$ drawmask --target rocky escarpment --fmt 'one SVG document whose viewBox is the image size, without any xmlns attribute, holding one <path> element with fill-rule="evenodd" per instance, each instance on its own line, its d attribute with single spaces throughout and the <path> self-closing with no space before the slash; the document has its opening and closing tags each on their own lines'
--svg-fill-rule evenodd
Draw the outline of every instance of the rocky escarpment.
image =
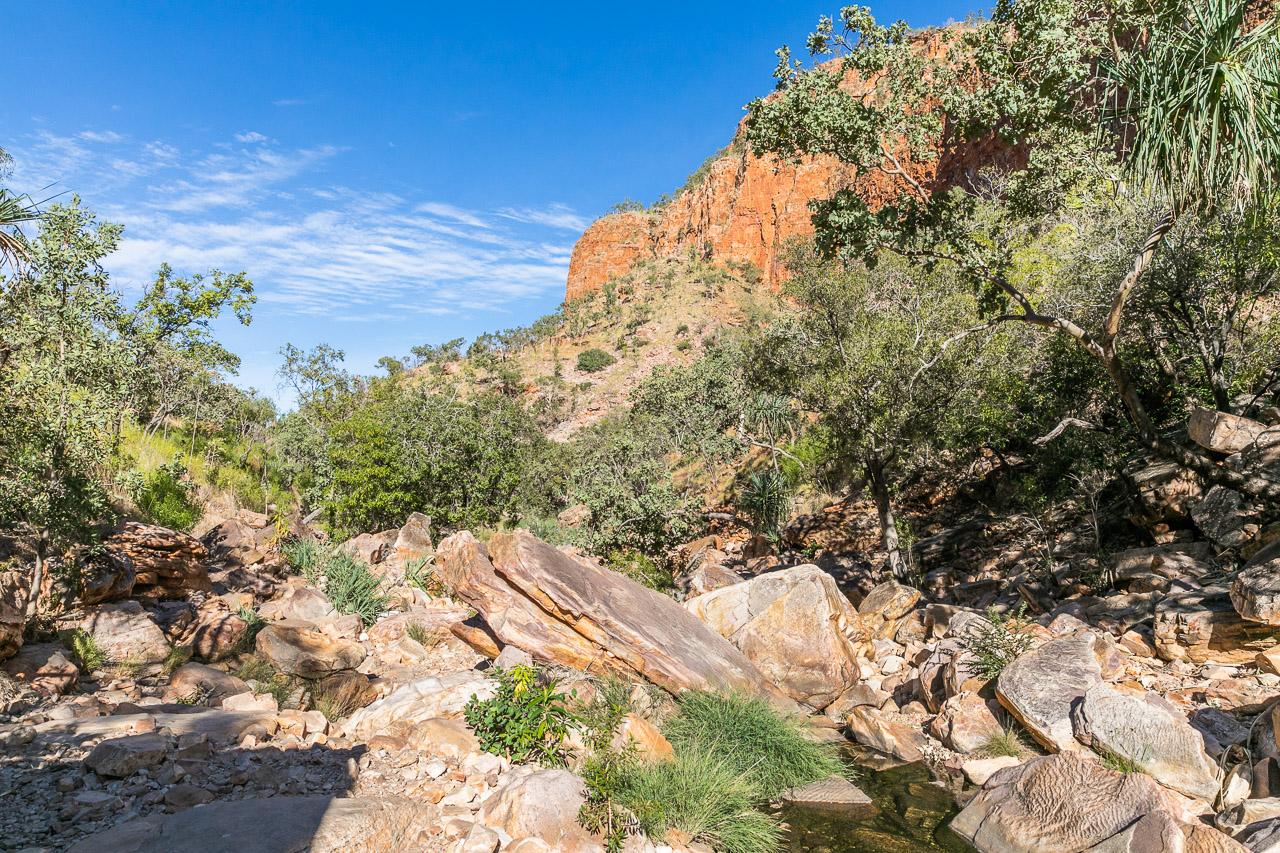
<svg viewBox="0 0 1280 853">
<path fill-rule="evenodd" d="M 788 237 L 812 234 L 808 201 L 829 197 L 841 188 L 852 187 L 874 207 L 896 196 L 890 177 L 879 173 L 860 174 L 830 156 L 809 157 L 796 164 L 770 156 L 758 158 L 747 149 L 744 124 L 739 124 L 731 146 L 711 164 L 704 178 L 654 213 L 630 212 L 605 216 L 589 227 L 574 246 L 565 296 L 570 300 L 600 289 L 607 280 L 623 274 L 641 259 L 679 256 L 691 250 L 720 264 L 749 262 L 762 270 L 765 283 L 776 283 L 781 277 L 781 253 Z M 905 169 L 927 190 L 959 185 L 970 179 L 979 168 L 1016 166 L 1025 153 L 993 137 L 960 144 L 940 143 L 933 159 L 921 160 L 902 159 Z M 873 84 L 848 74 L 841 87 L 859 98 L 872 93 Z M 920 50 L 933 54 L 941 49 L 936 36 L 920 39 Z"/>
</svg>

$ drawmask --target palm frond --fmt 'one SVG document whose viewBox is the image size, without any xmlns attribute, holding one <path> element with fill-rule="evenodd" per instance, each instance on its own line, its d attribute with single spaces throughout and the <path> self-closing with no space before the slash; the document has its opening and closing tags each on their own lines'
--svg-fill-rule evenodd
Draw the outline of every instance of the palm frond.
<svg viewBox="0 0 1280 853">
<path fill-rule="evenodd" d="M 1280 176 L 1280 42 L 1276 20 L 1271 18 L 1248 32 L 1243 29 L 1245 4 L 1228 0 L 1193 0 L 1151 29 L 1144 46 L 1104 70 L 1109 84 L 1107 119 L 1119 126 L 1126 145 L 1124 163 L 1135 178 L 1169 195 L 1176 209 L 1215 207 L 1225 201 L 1238 208 L 1248 206 L 1274 190 Z"/>
</svg>

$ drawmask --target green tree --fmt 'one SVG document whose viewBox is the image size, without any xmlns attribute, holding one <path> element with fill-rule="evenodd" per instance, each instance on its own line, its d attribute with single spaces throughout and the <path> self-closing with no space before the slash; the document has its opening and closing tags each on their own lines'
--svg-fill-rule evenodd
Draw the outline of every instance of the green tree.
<svg viewBox="0 0 1280 853">
<path fill-rule="evenodd" d="M 846 7 L 837 23 L 825 17 L 807 43 L 812 56 L 841 55 L 839 69 L 859 80 L 877 80 L 874 92 L 853 91 L 828 69 L 805 68 L 783 47 L 777 72 L 781 96 L 750 106 L 747 137 L 755 153 L 792 157 L 832 154 L 864 176 L 878 175 L 889 183 L 888 200 L 874 211 L 857 185 L 813 204 L 818 243 L 825 253 L 872 260 L 885 249 L 927 264 L 953 263 L 978 291 L 989 324 L 1017 323 L 1066 335 L 1102 366 L 1134 431 L 1145 446 L 1212 479 L 1249 493 L 1280 496 L 1280 483 L 1232 471 L 1163 437 L 1153 421 L 1122 351 L 1128 308 L 1157 251 L 1180 218 L 1206 216 L 1223 205 L 1251 209 L 1274 193 L 1280 162 L 1280 48 L 1273 18 L 1251 29 L 1244 26 L 1246 5 L 1232 0 L 1187 0 L 1165 4 L 1072 2 L 1030 3 L 1000 0 L 989 20 L 928 35 L 935 50 L 925 50 L 903 21 L 882 27 L 864 7 Z M 1157 207 L 1125 270 L 1111 281 L 1106 297 L 1074 306 L 1051 283 L 1033 289 L 1015 274 L 1015 240 L 1033 219 L 1052 228 L 1051 218 L 1097 184 L 1108 194 L 1156 199 Z M 1003 167 L 960 186 L 924 179 L 939 150 L 993 138 L 1030 146 L 1025 165 L 1008 156 Z"/>
<path fill-rule="evenodd" d="M 92 536 L 95 524 L 111 509 L 100 480 L 109 455 L 109 438 L 124 391 L 125 350 L 115 332 L 122 316 L 118 296 L 111 288 L 101 260 L 118 248 L 121 226 L 99 222 L 76 198 L 68 205 L 52 205 L 42 219 L 39 234 L 29 247 L 28 261 L 10 278 L 0 277 L 0 413 L 6 428 L 0 431 L 0 520 L 6 528 L 21 528 L 34 534 L 36 558 L 32 589 L 40 589 L 48 558 L 57 549 Z M 30 608 L 34 612 L 39 594 L 32 594 Z"/>
</svg>

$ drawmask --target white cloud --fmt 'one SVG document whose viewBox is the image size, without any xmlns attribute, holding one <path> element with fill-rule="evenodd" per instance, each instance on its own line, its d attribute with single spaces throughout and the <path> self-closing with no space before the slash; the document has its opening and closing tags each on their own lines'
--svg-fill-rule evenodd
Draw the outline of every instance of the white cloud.
<svg viewBox="0 0 1280 853">
<path fill-rule="evenodd" d="M 77 137 L 86 141 L 104 143 L 114 143 L 124 141 L 125 137 L 113 131 L 98 132 L 92 131 L 84 131 L 77 134 Z"/>
<path fill-rule="evenodd" d="M 268 140 L 268 137 L 258 132 L 248 132 L 241 134 L 236 134 L 234 137 L 237 142 L 246 143 L 264 142 Z"/>
<path fill-rule="evenodd" d="M 12 149 L 21 173 L 15 175 L 15 189 L 32 180 L 50 179 L 82 194 L 105 217 L 125 224 L 124 240 L 107 265 L 120 284 L 135 289 L 151 279 L 157 266 L 166 261 L 179 271 L 245 270 L 254 281 L 261 305 L 275 313 L 348 321 L 396 320 L 502 308 L 512 301 L 558 292 L 564 287 L 571 245 L 561 232 L 582 230 L 587 222 L 563 204 L 482 211 L 440 201 L 413 201 L 392 193 L 367 192 L 315 180 L 343 151 L 331 144 L 291 150 L 262 147 L 255 131 L 234 137 L 245 147 L 222 147 L 212 142 L 204 152 L 186 151 L 160 140 L 139 143 L 113 139 L 110 157 L 95 147 L 109 140 L 40 132 Z"/>
</svg>

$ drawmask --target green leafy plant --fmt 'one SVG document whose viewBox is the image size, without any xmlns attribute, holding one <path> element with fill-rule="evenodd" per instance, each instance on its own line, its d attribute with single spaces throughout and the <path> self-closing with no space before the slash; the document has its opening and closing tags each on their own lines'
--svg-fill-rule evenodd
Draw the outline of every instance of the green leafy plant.
<svg viewBox="0 0 1280 853">
<path fill-rule="evenodd" d="M 1025 616 L 1026 604 L 1022 603 L 1017 611 L 1010 615 L 1001 614 L 993 605 L 987 609 L 987 623 L 974 630 L 964 640 L 967 647 L 977 658 L 977 668 L 983 676 L 990 679 L 998 677 L 1008 664 L 1030 649 L 1033 639 L 1029 632 L 1030 622 Z"/>
<path fill-rule="evenodd" d="M 668 593 L 677 587 L 671 572 L 660 567 L 649 557 L 640 551 L 632 549 L 611 551 L 607 559 L 608 567 L 651 589 L 661 592 Z"/>
<path fill-rule="evenodd" d="M 508 758 L 517 763 L 537 763 L 547 766 L 563 766 L 566 758 L 564 741 L 575 721 L 567 705 L 567 696 L 556 691 L 556 683 L 552 679 L 539 686 L 537 669 L 520 665 L 508 669 L 494 668 L 490 676 L 499 684 L 494 698 L 483 700 L 474 695 L 464 708 L 464 719 L 474 730 L 483 749 Z"/>
<path fill-rule="evenodd" d="M 267 624 L 252 604 L 245 603 L 241 605 L 237 612 L 238 617 L 245 623 L 245 630 L 237 642 L 235 647 L 237 652 L 244 652 L 254 648 L 256 636 Z"/>
<path fill-rule="evenodd" d="M 675 344 L 675 349 L 680 352 L 685 352 L 691 349 L 692 345 L 688 340 L 680 340 Z"/>
<path fill-rule="evenodd" d="M 579 353 L 577 360 L 577 370 L 584 372 L 597 372 L 615 363 L 617 359 L 600 348 L 592 348 Z"/>
<path fill-rule="evenodd" d="M 88 672 L 93 672 L 103 667 L 107 662 L 107 655 L 105 651 L 92 635 L 82 629 L 76 628 L 67 636 L 66 641 L 67 646 L 79 660 L 83 669 Z"/>
<path fill-rule="evenodd" d="M 747 513 L 756 532 L 769 536 L 776 536 L 781 525 L 787 518 L 791 507 L 791 493 L 784 476 L 776 470 L 768 470 L 759 472 L 752 472 L 740 492 L 737 503 L 739 507 Z"/>
<path fill-rule="evenodd" d="M 176 455 L 173 460 L 160 466 L 148 473 L 132 472 L 123 479 L 123 484 L 131 499 L 145 519 L 149 522 L 183 532 L 190 531 L 203 515 L 203 508 L 195 498 L 196 484 L 187 479 L 188 469 Z"/>
</svg>

